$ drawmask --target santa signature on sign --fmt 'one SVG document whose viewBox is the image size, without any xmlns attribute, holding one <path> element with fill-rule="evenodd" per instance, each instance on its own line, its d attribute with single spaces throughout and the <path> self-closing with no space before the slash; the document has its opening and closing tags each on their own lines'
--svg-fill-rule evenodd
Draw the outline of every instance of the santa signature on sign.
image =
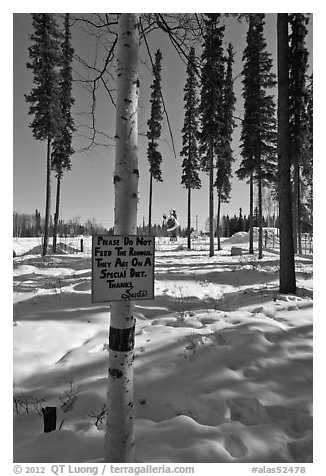
<svg viewBox="0 0 326 476">
<path fill-rule="evenodd" d="M 121 295 L 121 299 L 125 301 L 128 300 L 147 297 L 146 296 L 148 294 L 146 290 L 140 290 L 136 292 L 132 293 L 128 288 L 126 291 L 126 293 L 122 294 Z"/>
</svg>

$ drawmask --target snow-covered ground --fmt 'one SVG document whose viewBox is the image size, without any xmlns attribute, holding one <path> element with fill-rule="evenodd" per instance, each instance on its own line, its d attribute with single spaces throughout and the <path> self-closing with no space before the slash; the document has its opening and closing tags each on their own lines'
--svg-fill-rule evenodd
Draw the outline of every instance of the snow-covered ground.
<svg viewBox="0 0 326 476">
<path fill-rule="evenodd" d="M 163 239 L 157 240 L 155 271 L 155 299 L 136 302 L 136 340 L 134 369 L 136 458 L 137 462 L 184 463 L 223 463 L 228 462 L 303 463 L 312 461 L 312 387 L 313 281 L 311 256 L 296 258 L 297 295 L 280 295 L 278 291 L 279 254 L 274 250 L 265 250 L 262 261 L 247 253 L 248 237 L 240 234 L 222 242 L 223 249 L 210 258 L 207 251 L 207 241 L 196 240 L 195 250 L 189 251 L 180 242 L 172 244 Z M 102 412 L 106 400 L 107 336 L 110 317 L 109 304 L 91 304 L 91 259 L 89 253 L 69 253 L 43 258 L 38 254 L 33 254 L 33 247 L 39 245 L 38 239 L 14 239 L 13 243 L 17 256 L 14 260 L 14 392 L 17 406 L 14 410 L 14 462 L 101 462 L 103 457 L 104 423 Z M 59 430 L 43 434 L 43 420 L 39 414 L 41 406 L 57 406 Z M 232 245 L 244 248 L 242 256 L 231 256 Z"/>
</svg>

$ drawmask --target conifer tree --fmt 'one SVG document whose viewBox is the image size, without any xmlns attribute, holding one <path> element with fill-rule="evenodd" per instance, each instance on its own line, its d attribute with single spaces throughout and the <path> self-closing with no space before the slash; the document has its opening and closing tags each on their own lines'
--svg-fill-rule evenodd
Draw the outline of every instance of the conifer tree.
<svg viewBox="0 0 326 476">
<path fill-rule="evenodd" d="M 62 66 L 60 72 L 60 97 L 62 120 L 61 128 L 53 140 L 52 152 L 51 156 L 52 164 L 52 169 L 55 171 L 57 180 L 56 203 L 56 207 L 54 216 L 53 237 L 53 252 L 56 253 L 57 233 L 57 229 L 59 217 L 60 201 L 60 194 L 61 182 L 64 170 L 71 170 L 71 156 L 74 152 L 72 145 L 72 135 L 75 129 L 74 125 L 74 121 L 71 114 L 71 108 L 74 103 L 74 98 L 72 98 L 72 62 L 74 50 L 71 44 L 71 37 L 69 19 L 69 14 L 65 14 L 64 31 L 64 38 L 62 44 Z"/>
<path fill-rule="evenodd" d="M 244 219 L 242 213 L 242 208 L 240 208 L 239 211 L 239 218 L 238 223 L 239 231 L 244 231 Z"/>
<path fill-rule="evenodd" d="M 311 73 L 307 79 L 307 101 L 306 106 L 307 128 L 307 140 L 305 149 L 306 153 L 305 156 L 308 160 L 303 163 L 311 172 L 311 167 L 307 164 L 312 164 L 313 158 L 313 73 Z"/>
<path fill-rule="evenodd" d="M 198 82 L 196 73 L 195 56 L 195 49 L 192 47 L 190 51 L 187 68 L 187 80 L 184 90 L 185 114 L 184 123 L 182 131 L 182 143 L 183 147 L 181 153 L 184 158 L 182 164 L 182 173 L 181 182 L 188 191 L 188 209 L 187 232 L 187 245 L 189 250 L 191 247 L 191 190 L 201 188 L 201 182 L 199 176 L 199 155 L 197 139 L 198 139 L 199 103 L 197 95 Z"/>
<path fill-rule="evenodd" d="M 310 226 L 312 226 L 313 218 L 313 72 L 307 77 L 307 86 L 306 91 L 307 95 L 306 110 L 306 117 L 307 123 L 305 143 L 303 160 L 302 175 L 304 182 L 304 188 L 306 189 L 305 200 L 307 211 L 308 218 Z"/>
<path fill-rule="evenodd" d="M 35 236 L 40 236 L 41 232 L 41 217 L 40 213 L 36 208 L 35 215 Z"/>
<path fill-rule="evenodd" d="M 298 234 L 298 252 L 302 253 L 301 233 L 309 231 L 312 229 L 313 219 L 313 73 L 306 76 L 305 99 L 305 108 L 303 117 L 306 123 L 302 125 L 303 132 L 302 143 L 301 165 L 299 165 L 300 175 L 299 187 L 300 191 L 299 200 L 299 211 L 300 209 L 298 228 L 301 231 Z"/>
<path fill-rule="evenodd" d="M 307 126 L 306 105 L 307 101 L 306 80 L 306 74 L 308 66 L 308 52 L 305 41 L 306 36 L 308 32 L 307 27 L 310 18 L 306 15 L 301 13 L 289 14 L 289 22 L 291 26 L 291 33 L 289 37 L 289 117 L 291 144 L 291 158 L 293 182 L 293 220 L 294 252 L 301 252 L 301 189 L 300 185 L 301 179 L 300 168 L 303 164 L 303 157 L 307 134 Z"/>
<path fill-rule="evenodd" d="M 60 41 L 60 35 L 54 14 L 47 14 L 32 14 L 32 20 L 33 32 L 30 37 L 33 43 L 29 48 L 29 52 L 30 62 L 27 63 L 27 68 L 31 69 L 34 75 L 33 80 L 34 86 L 30 94 L 24 96 L 26 101 L 31 104 L 29 110 L 29 114 L 35 115 L 30 125 L 35 139 L 47 142 L 46 167 L 47 172 L 46 179 L 46 196 L 43 255 L 47 255 L 48 249 L 51 196 L 51 150 L 52 142 L 60 130 L 62 118 L 60 104 L 59 73 L 57 72 L 61 62 Z"/>
<path fill-rule="evenodd" d="M 214 175 L 215 161 L 220 154 L 223 148 L 222 138 L 223 134 L 224 118 L 224 67 L 225 59 L 223 49 L 224 26 L 219 26 L 220 14 L 207 14 L 204 21 L 205 25 L 204 40 L 202 58 L 203 64 L 201 74 L 201 100 L 200 104 L 201 122 L 200 140 L 201 144 L 200 150 L 201 154 L 202 169 L 209 175 L 209 236 L 210 240 L 209 251 L 209 256 L 214 256 Z"/>
<path fill-rule="evenodd" d="M 147 123 L 149 127 L 147 134 L 149 141 L 147 152 L 150 167 L 149 171 L 150 175 L 149 204 L 149 210 L 148 231 L 151 235 L 151 227 L 152 201 L 153 179 L 160 182 L 163 182 L 161 168 L 162 156 L 158 148 L 158 140 L 161 134 L 162 125 L 161 124 L 163 118 L 162 111 L 161 73 L 162 52 L 158 49 L 155 54 L 155 63 L 153 67 L 153 74 L 154 78 L 151 87 L 152 91 L 151 96 L 151 116 Z"/>
<path fill-rule="evenodd" d="M 244 118 L 241 135 L 241 154 L 243 158 L 239 168 L 236 173 L 240 179 L 249 178 L 250 184 L 250 245 L 249 252 L 253 254 L 253 183 L 256 182 L 258 187 L 259 233 L 259 251 L 258 258 L 262 259 L 262 247 L 263 243 L 262 228 L 262 189 L 263 183 L 269 183 L 275 180 L 276 166 L 276 127 L 275 106 L 274 97 L 266 92 L 276 84 L 275 75 L 271 72 L 272 66 L 272 59 L 266 49 L 266 42 L 263 35 L 265 14 L 251 14 L 249 18 L 249 26 L 247 36 L 247 44 L 243 54 L 244 66 L 242 74 L 243 78 Z"/>
<path fill-rule="evenodd" d="M 255 114 L 257 105 L 256 103 L 258 96 L 259 87 L 257 83 L 257 67 L 255 57 L 255 33 L 254 24 L 251 14 L 248 17 L 249 26 L 246 39 L 247 45 L 243 53 L 242 59 L 245 63 L 242 73 L 243 77 L 243 89 L 242 96 L 244 99 L 244 120 L 242 125 L 241 138 L 241 150 L 242 160 L 239 169 L 235 172 L 240 180 L 249 179 L 249 253 L 253 254 L 253 248 L 254 192 L 254 181 L 255 151 L 253 137 L 250 133 L 251 126 L 252 128 L 256 120 Z"/>
<path fill-rule="evenodd" d="M 217 211 L 217 227 L 218 249 L 219 251 L 221 249 L 220 238 L 220 211 L 222 202 L 227 203 L 230 197 L 232 172 L 232 163 L 234 162 L 233 153 L 231 145 L 232 141 L 232 135 L 235 123 L 233 117 L 235 101 L 236 100 L 233 89 L 233 85 L 232 68 L 234 59 L 233 48 L 230 43 L 227 50 L 227 66 L 225 80 L 224 84 L 223 113 L 224 118 L 221 132 L 222 136 L 222 146 L 217 159 L 217 167 L 215 184 L 214 184 L 217 189 L 218 200 Z"/>
</svg>

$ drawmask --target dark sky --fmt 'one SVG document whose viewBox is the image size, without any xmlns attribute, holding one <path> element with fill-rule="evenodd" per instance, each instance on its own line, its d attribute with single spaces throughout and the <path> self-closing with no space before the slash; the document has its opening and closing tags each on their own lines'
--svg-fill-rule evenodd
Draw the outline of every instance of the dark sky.
<svg viewBox="0 0 326 476">
<path fill-rule="evenodd" d="M 13 207 L 15 211 L 34 213 L 36 207 L 44 216 L 46 165 L 46 144 L 33 139 L 29 125 L 31 118 L 28 114 L 28 106 L 23 95 L 30 92 L 32 85 L 32 74 L 26 67 L 28 57 L 29 35 L 31 31 L 31 18 L 29 14 L 14 14 L 13 29 L 14 40 L 13 47 L 13 135 L 14 142 L 13 157 Z M 157 48 L 161 49 L 163 55 L 162 68 L 162 85 L 164 98 L 172 128 L 177 157 L 174 157 L 167 124 L 164 122 L 160 147 L 163 158 L 162 170 L 164 183 L 154 183 L 152 223 L 161 223 L 163 213 L 172 208 L 176 208 L 182 226 L 186 226 L 187 208 L 187 192 L 181 185 L 181 131 L 184 119 L 183 100 L 185 80 L 185 66 L 178 56 L 164 33 L 157 32 L 151 34 L 148 40 L 153 57 Z M 110 146 L 86 153 L 76 153 L 72 158 L 72 170 L 66 173 L 62 182 L 61 217 L 67 219 L 79 216 L 81 221 L 92 217 L 105 226 L 109 227 L 113 225 L 113 206 L 114 200 L 113 189 L 114 141 Z M 142 222 L 144 216 L 147 223 L 149 178 L 146 150 L 148 141 L 144 135 L 139 135 L 139 165 L 140 171 L 139 190 L 138 223 Z M 146 125 L 150 112 L 150 84 L 152 79 L 150 73 L 143 63 L 149 61 L 143 44 L 141 48 L 139 118 L 140 132 L 146 135 Z M 234 69 L 234 75 L 238 76 L 242 68 L 241 60 L 247 27 L 246 22 L 240 23 L 233 19 L 226 20 L 225 41 L 232 43 L 236 53 Z M 222 214 L 237 214 L 241 206 L 244 214 L 248 214 L 249 206 L 249 190 L 246 184 L 234 178 L 230 203 L 222 205 Z M 115 109 L 107 95 L 102 91 L 97 102 L 97 125 L 112 138 L 115 132 Z M 203 230 L 208 213 L 208 203 L 207 176 L 201 173 L 202 189 L 193 192 L 192 211 L 193 225 L 197 214 L 199 227 Z M 78 54 L 90 57 L 95 54 L 92 44 L 85 36 L 74 28 L 72 32 L 72 40 L 75 50 Z M 275 59 L 276 45 L 276 14 L 267 14 L 265 32 L 269 51 Z M 76 87 L 73 93 L 75 97 L 74 113 L 84 112 L 91 99 L 86 91 Z M 235 81 L 235 92 L 239 100 L 236 105 L 236 115 L 241 115 L 241 78 Z M 237 169 L 240 159 L 238 145 L 239 126 L 235 132 L 233 148 L 236 159 L 233 170 Z M 55 181 L 53 177 L 53 202 L 52 210 L 54 210 L 55 191 Z M 308 46 L 312 51 L 312 33 L 308 37 Z M 75 150 L 81 144 L 77 138 L 74 142 Z M 312 56 L 308 61 L 312 65 Z M 312 31 L 312 20 L 309 28 Z"/>
</svg>

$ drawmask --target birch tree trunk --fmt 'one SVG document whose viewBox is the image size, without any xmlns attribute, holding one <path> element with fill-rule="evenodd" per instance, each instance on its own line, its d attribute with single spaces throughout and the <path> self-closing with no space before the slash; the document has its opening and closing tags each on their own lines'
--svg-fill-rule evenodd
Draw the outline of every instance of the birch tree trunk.
<svg viewBox="0 0 326 476">
<path fill-rule="evenodd" d="M 139 90 L 138 67 L 138 53 L 139 45 L 138 28 L 139 14 L 129 13 L 120 15 L 119 20 L 117 71 L 116 146 L 114 181 L 115 191 L 114 234 L 127 235 L 136 234 L 137 227 L 138 179 L 139 175 L 138 164 L 138 100 Z M 111 315 L 109 337 L 108 379 L 107 420 L 105 443 L 105 461 L 119 463 L 134 462 L 134 431 L 133 374 L 135 319 L 133 315 L 134 303 L 130 302 L 119 301 L 111 303 Z"/>
</svg>

